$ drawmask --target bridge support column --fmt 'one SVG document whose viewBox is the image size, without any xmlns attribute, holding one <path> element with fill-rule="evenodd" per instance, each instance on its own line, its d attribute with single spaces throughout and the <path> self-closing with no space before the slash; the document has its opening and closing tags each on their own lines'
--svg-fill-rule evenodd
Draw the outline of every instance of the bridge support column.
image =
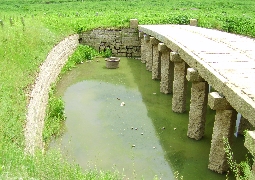
<svg viewBox="0 0 255 180">
<path fill-rule="evenodd" d="M 191 100 L 189 115 L 189 120 L 187 136 L 194 139 L 198 140 L 202 138 L 205 130 L 206 114 L 208 99 L 208 91 L 209 87 L 207 82 L 200 76 L 196 70 L 192 68 L 188 68 L 187 71 L 187 80 L 192 82 L 191 93 Z"/>
<path fill-rule="evenodd" d="M 147 53 L 146 55 L 147 51 L 147 46 L 148 46 L 147 44 L 149 43 L 149 39 L 145 37 L 147 36 L 142 32 L 139 32 L 139 36 L 141 39 L 141 61 L 142 63 L 146 63 Z"/>
<path fill-rule="evenodd" d="M 159 55 L 161 63 L 161 68 L 160 66 L 161 72 L 161 77 L 160 88 L 160 92 L 164 93 L 165 94 L 172 93 L 173 85 L 174 74 L 173 67 L 174 67 L 172 62 L 170 60 L 170 49 L 163 43 L 159 43 L 158 46 Z"/>
<path fill-rule="evenodd" d="M 216 110 L 215 120 L 213 130 L 213 132 L 209 157 L 209 163 L 208 168 L 213 171 L 220 173 L 226 172 L 228 168 L 227 160 L 225 152 L 224 147 L 223 137 L 228 138 L 230 145 L 232 144 L 232 140 L 234 135 L 235 126 L 235 122 L 237 117 L 237 113 L 231 106 L 227 101 L 226 99 L 222 97 L 216 92 L 213 92 L 209 94 L 208 99 L 208 103 L 211 108 L 215 110 Z"/>
<path fill-rule="evenodd" d="M 254 129 L 250 122 L 242 116 L 241 117 L 240 122 L 238 130 L 238 134 L 244 135 L 244 132 L 245 130 L 249 130 L 250 131 Z"/>
<path fill-rule="evenodd" d="M 161 69 L 160 71 L 161 66 L 161 62 L 159 58 L 159 53 L 158 48 L 159 40 L 155 39 L 157 38 L 152 37 L 150 38 L 150 42 L 152 45 L 152 79 L 160 79 L 161 75 Z"/>
<path fill-rule="evenodd" d="M 187 85 L 187 81 L 186 77 L 187 67 L 186 63 L 180 58 L 179 54 L 175 52 L 171 52 L 170 55 L 170 59 L 174 64 L 174 74 L 173 89 L 172 108 L 173 112 L 182 113 L 186 111 L 186 103 Z"/>
<path fill-rule="evenodd" d="M 142 63 L 146 63 L 146 48 L 144 35 L 146 35 L 142 32 L 139 32 L 139 36 L 141 43 L 141 61 Z"/>
<path fill-rule="evenodd" d="M 245 138 L 245 141 L 244 146 L 248 149 L 251 154 L 252 154 L 254 160 L 255 154 L 255 131 L 247 131 Z M 255 160 L 253 163 L 252 169 L 253 177 L 255 176 Z"/>
<path fill-rule="evenodd" d="M 146 69 L 150 71 L 152 71 L 152 45 L 150 41 L 150 37 L 149 35 L 145 35 L 144 37 L 145 45 L 144 43 L 145 47 L 145 49 L 146 61 L 145 59 L 146 65 Z"/>
</svg>

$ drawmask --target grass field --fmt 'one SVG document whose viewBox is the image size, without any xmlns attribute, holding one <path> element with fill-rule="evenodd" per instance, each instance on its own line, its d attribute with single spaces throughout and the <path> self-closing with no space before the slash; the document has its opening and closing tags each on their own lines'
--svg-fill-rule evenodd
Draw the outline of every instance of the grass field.
<svg viewBox="0 0 255 180">
<path fill-rule="evenodd" d="M 153 0 L 55 0 L 2 0 L 0 7 L 0 121 L 0 179 L 23 177 L 25 179 L 33 178 L 44 179 L 82 179 L 86 178 L 91 179 L 112 179 L 116 178 L 116 173 L 100 172 L 89 172 L 83 173 L 79 167 L 66 163 L 57 152 L 49 152 L 44 155 L 38 154 L 34 157 L 27 156 L 23 153 L 24 145 L 24 139 L 23 130 L 25 122 L 26 108 L 28 100 L 27 94 L 31 87 L 39 70 L 39 66 L 43 62 L 51 48 L 59 41 L 67 35 L 99 27 L 128 27 L 130 18 L 137 18 L 140 24 L 164 24 L 168 23 L 179 24 L 188 24 L 190 18 L 198 18 L 200 27 L 213 28 L 225 31 L 255 37 L 255 1 L 251 0 L 242 1 L 240 0 L 195 0 L 191 1 L 185 0 L 163 0 L 159 1 Z"/>
</svg>

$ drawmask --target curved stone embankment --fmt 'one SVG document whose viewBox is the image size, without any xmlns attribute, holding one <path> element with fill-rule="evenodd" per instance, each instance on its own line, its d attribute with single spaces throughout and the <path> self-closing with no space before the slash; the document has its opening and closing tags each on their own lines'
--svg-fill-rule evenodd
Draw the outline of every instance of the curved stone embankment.
<svg viewBox="0 0 255 180">
<path fill-rule="evenodd" d="M 68 58 L 74 51 L 79 44 L 78 39 L 80 37 L 76 34 L 68 37 L 63 40 L 54 47 L 49 53 L 44 63 L 41 65 L 40 70 L 30 95 L 30 100 L 27 108 L 26 123 L 24 132 L 25 138 L 25 152 L 30 154 L 34 154 L 36 148 L 43 149 L 43 144 L 42 133 L 44 125 L 44 121 L 46 114 L 46 108 L 48 101 L 48 93 L 50 89 L 51 84 L 55 82 L 62 68 L 68 59 Z"/>
</svg>

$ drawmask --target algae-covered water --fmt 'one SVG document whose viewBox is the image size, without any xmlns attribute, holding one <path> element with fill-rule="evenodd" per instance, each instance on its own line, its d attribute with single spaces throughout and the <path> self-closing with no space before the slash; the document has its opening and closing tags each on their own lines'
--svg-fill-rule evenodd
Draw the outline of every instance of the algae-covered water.
<svg viewBox="0 0 255 180">
<path fill-rule="evenodd" d="M 173 113 L 171 109 L 171 103 L 172 95 L 166 95 L 159 92 L 160 82 L 151 79 L 151 72 L 145 70 L 145 65 L 139 61 L 134 59 L 121 58 L 119 69 L 106 69 L 104 60 L 94 61 L 80 65 L 62 77 L 57 87 L 58 91 L 58 95 L 63 96 L 65 103 L 65 111 L 67 118 L 65 125 L 66 129 L 62 137 L 51 143 L 51 148 L 58 148 L 73 161 L 77 162 L 83 169 L 94 168 L 113 171 L 116 170 L 124 174 L 126 179 L 152 179 L 156 177 L 163 179 L 174 179 L 174 172 L 178 171 L 186 179 L 205 179 L 209 180 L 222 179 L 226 179 L 225 175 L 220 175 L 207 169 L 214 118 L 214 112 L 208 108 L 205 137 L 198 142 L 187 137 L 188 116 L 188 112 L 181 114 Z M 242 159 L 247 152 L 243 145 L 243 138 L 239 137 L 234 140 L 236 152 L 236 158 Z M 189 109 L 189 98 L 187 101 L 187 109 Z"/>
</svg>

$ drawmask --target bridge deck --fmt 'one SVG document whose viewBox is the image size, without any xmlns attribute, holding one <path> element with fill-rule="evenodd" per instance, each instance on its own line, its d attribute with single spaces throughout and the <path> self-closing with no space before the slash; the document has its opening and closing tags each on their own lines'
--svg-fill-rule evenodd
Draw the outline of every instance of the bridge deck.
<svg viewBox="0 0 255 180">
<path fill-rule="evenodd" d="M 218 91 L 223 93 L 232 106 L 246 118 L 255 126 L 255 47 L 255 40 L 253 39 L 215 30 L 185 25 L 139 25 L 138 29 L 147 34 L 153 36 L 162 42 L 173 51 L 178 52 L 183 60 L 191 67 L 196 69 L 202 77 Z"/>
</svg>

